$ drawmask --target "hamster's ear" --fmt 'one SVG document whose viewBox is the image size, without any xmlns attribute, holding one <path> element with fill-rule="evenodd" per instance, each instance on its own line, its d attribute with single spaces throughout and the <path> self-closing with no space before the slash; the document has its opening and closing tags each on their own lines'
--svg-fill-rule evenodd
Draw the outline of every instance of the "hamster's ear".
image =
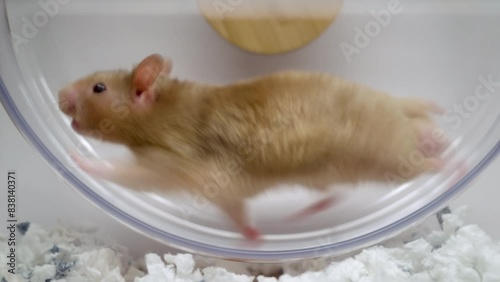
<svg viewBox="0 0 500 282">
<path fill-rule="evenodd" d="M 147 57 L 134 69 L 132 78 L 134 101 L 139 102 L 143 104 L 153 103 L 156 98 L 156 90 L 155 83 L 158 76 L 163 75 L 169 75 L 172 69 L 172 61 L 158 54 L 154 54 Z"/>
</svg>

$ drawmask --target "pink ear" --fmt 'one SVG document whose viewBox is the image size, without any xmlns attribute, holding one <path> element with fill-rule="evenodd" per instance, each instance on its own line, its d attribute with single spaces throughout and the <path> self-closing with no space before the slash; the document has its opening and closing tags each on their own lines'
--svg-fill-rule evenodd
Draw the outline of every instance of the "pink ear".
<svg viewBox="0 0 500 282">
<path fill-rule="evenodd" d="M 133 87 L 135 91 L 133 94 L 136 101 L 151 102 L 155 101 L 155 81 L 159 75 L 167 75 L 171 72 L 172 66 L 172 62 L 170 59 L 166 59 L 158 54 L 154 54 L 145 58 L 136 68 L 133 75 Z"/>
</svg>

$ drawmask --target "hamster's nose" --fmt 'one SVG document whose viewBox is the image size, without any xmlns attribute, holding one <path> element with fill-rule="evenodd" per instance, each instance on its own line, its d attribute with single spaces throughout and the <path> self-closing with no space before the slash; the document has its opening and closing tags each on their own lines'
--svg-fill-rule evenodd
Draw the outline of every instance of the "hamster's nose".
<svg viewBox="0 0 500 282">
<path fill-rule="evenodd" d="M 59 104 L 60 108 L 65 114 L 72 115 L 76 112 L 76 99 L 77 93 L 75 89 L 71 87 L 67 87 L 58 92 L 59 100 Z"/>
</svg>

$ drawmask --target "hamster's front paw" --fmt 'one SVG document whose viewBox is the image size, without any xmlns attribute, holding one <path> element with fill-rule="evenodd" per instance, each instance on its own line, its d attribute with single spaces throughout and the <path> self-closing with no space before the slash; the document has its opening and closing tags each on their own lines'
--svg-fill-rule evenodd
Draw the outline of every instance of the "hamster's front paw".
<svg viewBox="0 0 500 282">
<path fill-rule="evenodd" d="M 87 157 L 81 156 L 78 152 L 74 151 L 70 151 L 70 157 L 77 166 L 77 167 L 94 177 L 103 178 L 112 170 L 112 165 L 104 161 Z"/>
</svg>

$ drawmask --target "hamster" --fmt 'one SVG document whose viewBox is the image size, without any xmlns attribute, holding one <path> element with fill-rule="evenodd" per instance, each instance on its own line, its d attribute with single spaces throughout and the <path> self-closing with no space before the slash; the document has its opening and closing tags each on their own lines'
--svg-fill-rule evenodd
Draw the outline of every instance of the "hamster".
<svg viewBox="0 0 500 282">
<path fill-rule="evenodd" d="M 132 189 L 162 193 L 188 191 L 195 197 L 204 197 L 223 211 L 246 238 L 253 239 L 261 238 L 259 230 L 250 223 L 244 201 L 278 184 L 298 184 L 308 188 L 322 191 L 335 184 L 365 181 L 406 181 L 422 174 L 439 170 L 443 165 L 440 155 L 446 146 L 446 138 L 442 136 L 430 147 L 428 139 L 436 141 L 436 126 L 431 115 L 442 113 L 442 109 L 433 102 L 412 98 L 398 98 L 326 73 L 314 72 L 284 71 L 239 81 L 226 85 L 213 85 L 171 78 L 172 61 L 158 54 L 151 54 L 130 70 L 99 71 L 78 80 L 61 89 L 58 94 L 60 110 L 72 119 L 72 128 L 79 134 L 109 142 L 126 145 L 136 157 L 131 161 L 90 159 L 74 154 L 74 158 L 82 169 L 92 175 Z M 402 166 L 402 162 L 411 158 L 415 159 L 410 168 Z"/>
</svg>

